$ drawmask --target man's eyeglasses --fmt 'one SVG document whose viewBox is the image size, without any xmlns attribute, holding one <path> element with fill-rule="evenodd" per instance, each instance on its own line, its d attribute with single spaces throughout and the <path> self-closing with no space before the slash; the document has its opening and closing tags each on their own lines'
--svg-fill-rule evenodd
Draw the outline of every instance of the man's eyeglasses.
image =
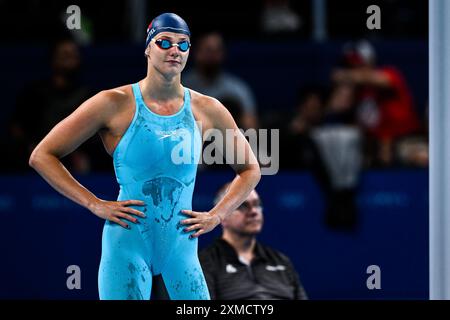
<svg viewBox="0 0 450 320">
<path fill-rule="evenodd" d="M 172 43 L 170 40 L 166 39 L 152 39 L 153 42 L 160 48 L 164 50 L 167 50 L 174 46 L 177 46 L 181 52 L 185 52 L 188 51 L 191 45 L 188 40 L 184 40 L 177 43 Z"/>
<path fill-rule="evenodd" d="M 262 207 L 262 203 L 258 202 L 259 203 L 252 204 L 247 201 L 243 202 L 236 210 L 238 210 L 242 212 L 249 212 L 252 208 L 253 207 L 257 209 L 258 210 L 262 210 L 263 206 Z"/>
</svg>

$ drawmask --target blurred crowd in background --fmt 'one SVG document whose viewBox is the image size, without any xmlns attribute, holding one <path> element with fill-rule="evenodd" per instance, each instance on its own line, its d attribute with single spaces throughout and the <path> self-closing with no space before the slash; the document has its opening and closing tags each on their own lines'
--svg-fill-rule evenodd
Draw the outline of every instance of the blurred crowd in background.
<svg viewBox="0 0 450 320">
<path fill-rule="evenodd" d="M 417 100 L 401 70 L 395 65 L 379 65 L 373 41 L 384 39 L 415 39 L 427 41 L 427 4 L 400 0 L 387 0 L 380 3 L 382 14 L 382 30 L 371 31 L 365 28 L 367 1 L 350 1 L 344 4 L 333 1 L 320 1 L 324 6 L 326 35 L 317 32 L 316 15 L 321 10 L 310 1 L 262 0 L 255 2 L 253 7 L 238 7 L 224 4 L 221 10 L 209 10 L 208 6 L 194 8 L 186 3 L 140 2 L 146 10 L 145 18 L 149 19 L 164 11 L 173 11 L 183 16 L 190 25 L 193 36 L 189 63 L 181 78 L 185 86 L 218 99 L 228 108 L 241 129 L 276 128 L 280 130 L 280 169 L 310 171 L 329 196 L 330 203 L 336 198 L 341 203 L 352 197 L 361 171 L 367 168 L 428 167 L 428 122 L 426 102 Z M 87 99 L 98 91 L 82 79 L 82 49 L 112 42 L 125 45 L 142 41 L 148 21 L 144 21 L 140 30 L 136 30 L 136 1 L 133 8 L 127 0 L 114 3 L 80 1 L 82 30 L 68 30 L 65 24 L 69 3 L 57 2 L 30 1 L 24 3 L 0 2 L 0 15 L 3 26 L 0 30 L 4 45 L 38 46 L 45 43 L 49 51 L 48 77 L 21 84 L 13 106 L 7 106 L 5 127 L 2 132 L 1 147 L 9 152 L 2 157 L 1 170 L 5 173 L 28 172 L 28 155 L 50 129 Z M 289 94 L 297 98 L 291 106 L 269 111 L 264 109 L 260 91 L 254 89 L 251 82 L 227 69 L 227 44 L 248 41 L 272 43 L 271 51 L 287 39 L 291 42 L 331 42 L 337 39 L 343 43 L 336 55 L 334 65 L 328 72 L 327 81 L 302 81 L 294 92 L 272 91 L 273 96 Z M 94 137 L 62 160 L 70 171 L 76 174 L 95 172 L 112 172 L 112 161 L 104 151 L 100 137 Z M 295 79 L 277 79 L 272 77 L 269 69 L 261 72 L 268 81 L 295 81 Z M 256 45 L 250 53 L 256 57 L 260 54 Z M 21 20 L 13 12 L 20 12 Z M 349 212 L 348 203 L 343 211 Z M 116 65 L 127 62 L 119 60 Z M 14 34 L 6 31 L 13 28 Z"/>
</svg>

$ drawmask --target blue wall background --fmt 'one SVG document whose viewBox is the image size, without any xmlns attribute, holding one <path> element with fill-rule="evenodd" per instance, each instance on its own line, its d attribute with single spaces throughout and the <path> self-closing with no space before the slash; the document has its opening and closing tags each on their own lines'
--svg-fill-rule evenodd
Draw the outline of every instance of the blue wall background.
<svg viewBox="0 0 450 320">
<path fill-rule="evenodd" d="M 428 299 L 428 172 L 424 170 L 389 170 L 385 171 L 368 171 L 363 174 L 357 197 L 360 223 L 355 232 L 332 231 L 323 224 L 324 206 L 321 193 L 311 176 L 305 173 L 291 172 L 281 172 L 274 176 L 264 176 L 259 185 L 258 190 L 264 202 L 265 226 L 258 240 L 280 250 L 291 258 L 311 299 Z M 0 216 L 2 220 L 2 229 L 0 233 L 0 248 L 2 255 L 0 266 L 0 299 L 98 299 L 97 288 L 97 273 L 101 250 L 101 235 L 103 222 L 88 211 L 61 196 L 52 189 L 36 174 L 22 176 L 0 176 Z M 194 210 L 209 210 L 215 190 L 234 176 L 229 172 L 198 172 L 193 206 Z M 76 178 L 100 198 L 115 199 L 119 191 L 113 175 L 93 175 Z M 381 267 L 381 290 L 368 290 L 366 286 L 366 267 L 374 264 Z M 69 265 L 78 265 L 81 269 L 81 290 L 68 290 L 66 286 L 66 270 Z M 221 232 L 219 228 L 201 237 L 199 243 L 200 249 L 209 244 Z"/>
</svg>

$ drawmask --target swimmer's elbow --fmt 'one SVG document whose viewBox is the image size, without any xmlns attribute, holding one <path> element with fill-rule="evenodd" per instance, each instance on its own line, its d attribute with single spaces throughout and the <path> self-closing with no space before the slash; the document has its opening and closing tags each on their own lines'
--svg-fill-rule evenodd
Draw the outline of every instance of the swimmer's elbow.
<svg viewBox="0 0 450 320">
<path fill-rule="evenodd" d="M 29 158 L 28 163 L 31 168 L 36 169 L 37 165 L 38 165 L 40 156 L 39 153 L 39 151 L 36 147 L 32 152 Z"/>
<path fill-rule="evenodd" d="M 255 185 L 257 185 L 261 179 L 262 176 L 260 167 L 258 166 L 260 165 L 258 165 L 255 170 Z"/>
<path fill-rule="evenodd" d="M 41 163 L 45 162 L 44 157 L 45 159 L 45 155 L 42 149 L 38 146 L 32 151 L 28 161 L 29 166 L 36 170 L 38 170 L 39 167 Z"/>
<path fill-rule="evenodd" d="M 234 166 L 233 167 L 233 168 L 238 175 L 245 178 L 247 181 L 251 182 L 252 185 L 256 186 L 259 182 L 261 178 L 261 170 L 259 164 L 246 164 L 248 165 Z"/>
<path fill-rule="evenodd" d="M 255 186 L 258 184 L 261 178 L 261 173 L 260 166 L 258 165 L 253 165 L 249 168 L 249 172 L 252 178 L 252 180 Z"/>
</svg>

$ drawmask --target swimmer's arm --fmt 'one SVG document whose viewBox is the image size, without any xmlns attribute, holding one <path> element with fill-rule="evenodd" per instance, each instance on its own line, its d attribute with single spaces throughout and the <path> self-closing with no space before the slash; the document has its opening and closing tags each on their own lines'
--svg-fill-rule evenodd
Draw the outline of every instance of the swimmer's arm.
<svg viewBox="0 0 450 320">
<path fill-rule="evenodd" d="M 129 229 L 129 225 L 121 219 L 129 220 L 134 223 L 138 223 L 137 219 L 131 215 L 145 217 L 144 213 L 129 207 L 133 205 L 144 206 L 144 202 L 139 200 L 113 201 L 106 201 L 98 198 L 78 182 L 61 163 L 60 159 L 72 152 L 101 129 L 107 129 L 114 115 L 126 99 L 126 95 L 116 90 L 102 91 L 85 102 L 70 115 L 55 126 L 37 146 L 33 151 L 29 160 L 29 165 L 35 169 L 55 190 L 80 205 L 86 208 L 99 217 L 111 221 Z"/>
<path fill-rule="evenodd" d="M 223 143 L 225 160 L 227 155 L 227 149 L 232 148 L 235 156 L 239 153 L 243 155 L 243 164 L 229 164 L 236 173 L 236 176 L 230 185 L 227 192 L 224 196 L 210 212 L 212 214 L 217 214 L 221 221 L 235 210 L 240 205 L 244 202 L 253 189 L 254 189 L 260 180 L 261 176 L 260 166 L 247 140 L 237 126 L 233 118 L 227 109 L 217 99 L 213 99 L 208 109 L 209 118 L 213 128 L 220 130 L 224 138 Z M 226 141 L 226 134 L 227 130 L 235 130 L 234 141 Z"/>
<path fill-rule="evenodd" d="M 34 149 L 29 159 L 29 165 L 33 168 L 56 190 L 60 193 L 83 207 L 88 208 L 98 199 L 88 190 L 79 183 L 74 178 L 64 166 L 61 162 L 60 159 L 74 151 L 84 142 L 94 135 L 97 131 L 106 126 L 109 119 L 114 108 L 112 96 L 108 92 L 102 91 L 86 101 L 82 104 L 71 114 L 56 125 Z"/>
</svg>

